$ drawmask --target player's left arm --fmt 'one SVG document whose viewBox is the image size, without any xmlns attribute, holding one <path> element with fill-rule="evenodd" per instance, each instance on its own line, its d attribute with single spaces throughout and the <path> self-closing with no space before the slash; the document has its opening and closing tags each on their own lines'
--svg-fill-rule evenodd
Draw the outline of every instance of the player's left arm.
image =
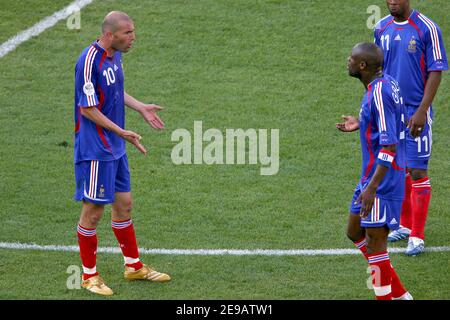
<svg viewBox="0 0 450 320">
<path fill-rule="evenodd" d="M 424 35 L 426 71 L 429 72 L 428 77 L 424 91 L 424 95 L 419 107 L 407 125 L 410 129 L 410 134 L 414 137 L 420 136 L 424 126 L 425 126 L 427 119 L 427 112 L 435 97 L 441 82 L 442 76 L 442 71 L 448 70 L 448 62 L 442 35 L 440 28 L 432 22 L 429 22 L 434 24 L 434 28 L 428 29 Z"/>
<path fill-rule="evenodd" d="M 429 75 L 425 88 L 423 98 L 419 107 L 409 121 L 408 126 L 411 136 L 415 137 L 419 137 L 424 126 L 425 126 L 427 119 L 427 114 L 428 110 L 432 103 L 435 97 L 441 82 L 442 76 L 442 71 L 432 71 Z"/>
<path fill-rule="evenodd" d="M 140 113 L 147 123 L 151 125 L 154 129 L 164 129 L 164 123 L 159 117 L 156 113 L 156 111 L 163 110 L 163 108 L 157 105 L 153 104 L 146 104 L 138 100 L 125 92 L 124 95 L 124 99 L 125 105 L 136 111 Z"/>
<path fill-rule="evenodd" d="M 371 212 L 376 195 L 376 192 L 380 184 L 383 180 L 391 165 L 395 157 L 396 149 L 396 145 L 384 145 L 380 151 L 377 160 L 377 164 L 374 175 L 364 190 L 360 195 L 357 201 L 358 203 L 361 202 L 360 216 L 365 219 L 369 214 Z"/>
</svg>

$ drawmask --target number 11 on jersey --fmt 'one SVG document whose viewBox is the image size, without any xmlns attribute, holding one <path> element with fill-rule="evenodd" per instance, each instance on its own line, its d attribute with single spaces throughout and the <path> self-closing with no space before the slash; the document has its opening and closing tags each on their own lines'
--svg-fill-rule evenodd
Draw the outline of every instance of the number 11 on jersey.
<svg viewBox="0 0 450 320">
<path fill-rule="evenodd" d="M 389 45 L 390 35 L 382 35 L 381 38 L 381 43 L 384 50 L 389 51 Z"/>
</svg>

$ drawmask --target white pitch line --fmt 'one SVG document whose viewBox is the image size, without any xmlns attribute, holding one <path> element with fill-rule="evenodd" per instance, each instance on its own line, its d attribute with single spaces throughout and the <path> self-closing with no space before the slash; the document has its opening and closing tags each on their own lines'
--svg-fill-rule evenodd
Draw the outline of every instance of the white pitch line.
<svg viewBox="0 0 450 320">
<path fill-rule="evenodd" d="M 94 0 L 76 0 L 66 7 L 61 10 L 56 12 L 40 21 L 30 28 L 19 33 L 0 45 L 0 58 L 17 48 L 17 46 L 33 37 L 38 35 L 47 29 L 53 26 L 61 20 L 65 19 L 74 13 L 80 10 L 84 7 L 92 2 Z"/>
<path fill-rule="evenodd" d="M 250 255 L 269 256 L 302 256 L 355 255 L 360 254 L 360 251 L 356 249 L 319 249 L 315 250 L 311 249 L 295 250 L 277 250 L 257 249 L 249 250 L 227 249 L 141 249 L 138 251 L 142 254 L 182 255 L 225 255 L 246 256 Z M 0 242 L 0 249 L 30 250 L 68 252 L 79 252 L 79 246 L 48 245 L 28 244 L 18 243 Z M 99 247 L 97 252 L 106 253 L 121 254 L 121 249 L 114 247 Z M 427 247 L 424 252 L 446 252 L 450 251 L 450 246 L 442 246 L 438 247 Z M 389 253 L 402 253 L 406 250 L 403 248 L 388 248 Z"/>
</svg>

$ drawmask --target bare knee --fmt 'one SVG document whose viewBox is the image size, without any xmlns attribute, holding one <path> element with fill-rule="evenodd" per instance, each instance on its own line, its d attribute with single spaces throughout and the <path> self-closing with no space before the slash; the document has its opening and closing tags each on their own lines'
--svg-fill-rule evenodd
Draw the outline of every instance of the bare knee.
<svg viewBox="0 0 450 320">
<path fill-rule="evenodd" d="M 89 228 L 96 228 L 98 224 L 101 219 L 101 216 L 93 215 L 92 216 L 88 216 L 84 218 L 80 224 L 84 227 Z"/>
<path fill-rule="evenodd" d="M 367 238 L 367 251 L 370 255 L 371 254 L 379 252 L 383 252 L 387 250 L 387 237 L 388 231 L 387 229 L 382 227 L 383 228 L 378 228 L 368 229 L 367 235 L 366 240 Z"/>
<path fill-rule="evenodd" d="M 123 209 L 126 214 L 131 214 L 133 207 L 133 203 L 131 199 L 127 201 L 126 201 L 124 205 L 124 208 Z"/>
<path fill-rule="evenodd" d="M 131 199 L 126 199 L 128 200 L 123 201 L 119 204 L 116 204 L 114 207 L 115 211 L 120 214 L 129 215 L 131 215 L 133 204 Z"/>
<path fill-rule="evenodd" d="M 355 242 L 361 239 L 363 235 L 362 236 L 362 232 L 356 232 L 352 230 L 347 230 L 346 236 L 353 242 Z"/>
<path fill-rule="evenodd" d="M 95 228 L 100 220 L 101 220 L 104 210 L 104 206 L 92 204 L 93 203 L 86 203 L 86 201 L 83 205 L 80 219 L 80 223 L 83 227 L 90 228 Z"/>
<path fill-rule="evenodd" d="M 133 207 L 133 203 L 131 197 L 126 199 L 121 199 L 113 204 L 112 211 L 112 219 L 121 221 L 130 219 Z"/>
<path fill-rule="evenodd" d="M 346 233 L 347 237 L 353 242 L 355 242 L 361 239 L 364 235 L 364 230 L 360 225 L 360 220 L 358 215 L 356 215 L 350 214 Z"/>
<path fill-rule="evenodd" d="M 413 168 L 409 170 L 411 175 L 411 179 L 414 181 L 415 180 L 423 179 L 423 178 L 427 177 L 427 170 L 419 169 L 415 169 Z"/>
</svg>

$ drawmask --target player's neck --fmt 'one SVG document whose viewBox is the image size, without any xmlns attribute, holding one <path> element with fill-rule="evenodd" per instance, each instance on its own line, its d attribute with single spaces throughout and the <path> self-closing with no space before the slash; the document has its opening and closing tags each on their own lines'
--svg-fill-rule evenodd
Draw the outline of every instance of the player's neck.
<svg viewBox="0 0 450 320">
<path fill-rule="evenodd" d="M 403 15 L 399 16 L 394 16 L 394 21 L 400 23 L 408 20 L 411 15 L 413 11 L 411 8 L 408 8 Z"/>
<path fill-rule="evenodd" d="M 382 72 L 379 72 L 375 74 L 369 74 L 366 76 L 363 75 L 361 78 L 361 81 L 364 85 L 367 90 L 369 85 L 370 84 L 375 80 L 379 78 L 383 77 L 383 76 Z"/>
<path fill-rule="evenodd" d="M 108 57 L 113 57 L 116 51 L 117 50 L 113 49 L 110 45 L 107 45 L 106 41 L 101 38 L 97 41 L 97 42 L 100 47 L 104 49 L 107 53 Z"/>
</svg>

